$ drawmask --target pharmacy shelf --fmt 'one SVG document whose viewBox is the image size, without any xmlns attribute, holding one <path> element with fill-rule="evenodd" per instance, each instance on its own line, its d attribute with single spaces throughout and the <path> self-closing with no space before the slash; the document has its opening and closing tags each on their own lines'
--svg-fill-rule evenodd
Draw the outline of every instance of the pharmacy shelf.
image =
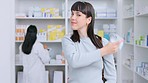
<svg viewBox="0 0 148 83">
<path fill-rule="evenodd" d="M 39 41 L 42 43 L 61 43 L 62 40 L 60 39 L 61 40 L 57 40 L 47 41 Z M 16 43 L 22 43 L 24 41 L 16 41 Z"/>
<path fill-rule="evenodd" d="M 116 20 L 118 18 L 116 17 L 96 17 L 95 19 L 99 20 L 100 19 L 112 20 Z"/>
<path fill-rule="evenodd" d="M 148 49 L 148 46 L 147 46 L 135 45 L 137 47 L 144 48 Z"/>
<path fill-rule="evenodd" d="M 66 64 L 45 64 L 45 66 L 66 66 Z M 23 66 L 23 64 L 15 64 L 15 66 Z"/>
<path fill-rule="evenodd" d="M 137 15 L 135 16 L 137 17 L 148 16 L 148 13 L 142 13 Z"/>
<path fill-rule="evenodd" d="M 129 20 L 127 19 L 131 20 L 134 20 L 134 16 L 127 16 L 122 18 L 126 20 L 126 19 Z"/>
<path fill-rule="evenodd" d="M 130 45 L 134 45 L 135 44 L 131 43 L 124 42 L 124 44 Z"/>
<path fill-rule="evenodd" d="M 148 50 L 148 46 L 136 45 L 135 41 L 142 41 L 142 39 L 139 39 L 143 37 L 143 43 L 148 41 L 144 41 L 146 38 L 148 34 L 147 32 L 148 30 L 147 26 L 148 26 L 147 22 L 148 20 L 148 14 L 147 10 L 148 6 L 148 0 L 122 0 L 122 5 L 123 11 L 122 9 L 124 15 L 121 16 L 123 16 L 121 20 L 122 24 L 121 23 L 122 28 L 122 32 L 124 35 L 125 39 L 127 39 L 131 42 L 132 40 L 132 44 L 130 43 L 125 42 L 124 44 L 125 44 L 124 48 L 121 52 L 121 57 L 130 57 L 130 55 L 128 54 L 132 53 L 134 58 L 133 59 L 133 64 L 134 62 L 133 68 L 129 68 L 129 67 L 123 64 L 122 66 L 126 68 L 128 68 L 126 69 L 125 69 L 121 67 L 123 72 L 127 72 L 127 70 L 131 70 L 132 71 L 127 73 L 131 73 L 133 75 L 132 80 L 133 78 L 133 82 L 131 83 L 148 83 L 148 77 L 146 77 L 139 73 L 133 70 L 137 68 L 137 66 L 141 66 L 142 63 L 145 62 L 147 63 L 148 58 L 147 55 Z M 132 77 L 128 74 L 126 74 L 122 73 L 121 77 L 122 77 L 122 82 L 120 83 L 125 83 L 123 81 L 126 77 L 128 78 Z M 121 59 L 122 61 L 120 62 L 124 62 L 127 60 Z M 143 72 L 143 70 L 139 71 L 142 72 Z M 124 12 L 123 10 L 125 9 L 125 11 Z M 129 36 L 133 35 L 132 36 L 132 37 Z M 132 34 L 130 33 L 133 32 Z"/>
<path fill-rule="evenodd" d="M 43 19 L 56 20 L 64 20 L 66 18 L 62 17 L 16 17 L 16 20 L 33 20 L 40 19 L 43 20 L 41 19 L 45 20 Z"/>
<path fill-rule="evenodd" d="M 117 17 L 95 17 L 96 20 L 117 20 Z M 69 17 L 68 19 L 70 19 Z"/>
<path fill-rule="evenodd" d="M 143 78 L 148 81 L 148 77 L 146 77 L 143 75 L 137 72 L 135 72 L 135 73 Z"/>
</svg>

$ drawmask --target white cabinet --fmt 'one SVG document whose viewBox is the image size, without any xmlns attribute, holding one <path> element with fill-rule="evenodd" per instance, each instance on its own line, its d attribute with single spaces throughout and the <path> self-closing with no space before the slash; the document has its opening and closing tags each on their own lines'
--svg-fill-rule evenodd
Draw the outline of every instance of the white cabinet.
<svg viewBox="0 0 148 83">
<path fill-rule="evenodd" d="M 48 45 L 51 50 L 50 53 L 52 59 L 55 59 L 56 55 L 61 55 L 62 53 L 62 49 L 61 40 L 64 35 L 72 32 L 70 25 L 70 17 L 71 13 L 70 9 L 72 4 L 78 0 L 15 0 L 15 16 L 16 14 L 15 21 L 15 32 L 16 30 L 15 39 L 15 72 L 16 70 L 15 77 L 15 83 L 17 83 L 18 77 L 18 72 L 22 72 L 23 71 L 23 67 L 21 62 L 22 60 L 17 61 L 20 57 L 18 56 L 19 52 L 19 46 L 22 42 L 24 39 L 25 31 L 28 26 L 28 25 L 32 25 L 32 24 L 37 26 L 39 34 L 38 35 L 38 39 L 41 43 L 45 44 L 44 43 Z M 118 0 L 85 0 L 91 3 L 94 7 L 96 12 L 95 11 L 96 16 L 95 21 L 95 33 L 98 34 L 98 31 L 105 29 L 102 27 L 108 26 L 111 30 L 111 28 L 115 29 L 115 33 L 116 31 L 116 26 L 118 25 L 117 18 L 117 4 Z M 68 70 L 67 64 L 65 61 L 65 64 L 46 64 L 45 66 L 47 71 L 49 71 L 48 77 L 50 83 L 53 83 L 54 71 L 63 71 L 63 83 L 67 83 L 68 75 L 67 69 Z M 111 33 L 109 32 L 103 32 L 106 33 Z"/>
<path fill-rule="evenodd" d="M 121 56 L 122 58 L 121 62 L 122 64 L 121 68 L 122 72 L 121 75 L 122 79 L 122 83 L 147 83 L 148 81 L 148 55 L 147 57 L 148 51 L 148 47 L 147 43 L 148 43 L 147 37 L 148 39 L 148 31 L 147 33 L 148 27 L 147 29 L 148 23 L 147 25 L 148 19 L 148 10 L 147 12 L 148 6 L 148 1 L 146 0 L 122 0 L 122 9 L 123 13 L 122 18 L 122 33 L 125 39 L 124 47 L 123 48 L 121 52 Z"/>
</svg>

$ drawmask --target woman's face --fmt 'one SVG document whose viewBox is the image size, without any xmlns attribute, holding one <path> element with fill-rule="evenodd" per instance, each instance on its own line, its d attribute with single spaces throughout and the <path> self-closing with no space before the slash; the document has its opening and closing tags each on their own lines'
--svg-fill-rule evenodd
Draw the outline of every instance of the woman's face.
<svg viewBox="0 0 148 83">
<path fill-rule="evenodd" d="M 71 26 L 73 30 L 79 30 L 83 28 L 87 28 L 88 24 L 89 24 L 88 19 L 90 18 L 86 18 L 86 15 L 79 11 L 72 11 L 71 18 L 70 16 Z"/>
</svg>

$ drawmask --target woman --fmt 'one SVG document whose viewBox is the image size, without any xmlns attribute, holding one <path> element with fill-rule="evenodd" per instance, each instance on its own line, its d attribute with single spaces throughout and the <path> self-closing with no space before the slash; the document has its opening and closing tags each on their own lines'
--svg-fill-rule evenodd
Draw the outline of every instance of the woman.
<svg viewBox="0 0 148 83">
<path fill-rule="evenodd" d="M 116 71 L 114 61 L 113 53 L 117 52 L 119 44 L 119 42 L 111 43 L 107 41 L 107 40 L 96 35 L 95 35 L 93 30 L 94 28 L 95 12 L 93 7 L 90 3 L 86 2 L 77 1 L 72 5 L 71 10 L 72 13 L 70 18 L 71 24 L 71 26 L 73 30 L 73 34 L 71 35 L 65 36 L 62 41 L 62 45 L 64 53 L 69 65 L 69 82 L 67 83 L 103 83 L 102 78 L 102 70 L 104 67 L 104 76 L 106 79 L 107 80 L 106 83 L 116 83 Z"/>
<path fill-rule="evenodd" d="M 49 63 L 50 60 L 49 53 L 47 50 L 47 46 L 43 46 L 40 42 L 37 41 L 37 30 L 36 26 L 32 25 L 30 25 L 27 30 L 27 31 L 24 42 L 23 43 L 22 45 L 21 43 L 19 50 L 20 48 L 20 53 L 23 57 L 23 80 L 24 82 L 22 83 L 46 83 L 44 82 L 45 80 L 45 65 L 43 64 L 48 63 Z"/>
</svg>

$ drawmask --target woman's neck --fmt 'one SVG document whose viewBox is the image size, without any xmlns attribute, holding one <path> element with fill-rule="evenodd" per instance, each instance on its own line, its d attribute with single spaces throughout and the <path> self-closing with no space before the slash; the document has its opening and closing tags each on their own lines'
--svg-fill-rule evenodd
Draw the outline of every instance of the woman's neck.
<svg viewBox="0 0 148 83">
<path fill-rule="evenodd" d="M 80 38 L 83 38 L 88 37 L 87 32 L 87 28 L 81 28 L 83 29 L 79 29 L 78 32 L 80 36 Z"/>
</svg>

